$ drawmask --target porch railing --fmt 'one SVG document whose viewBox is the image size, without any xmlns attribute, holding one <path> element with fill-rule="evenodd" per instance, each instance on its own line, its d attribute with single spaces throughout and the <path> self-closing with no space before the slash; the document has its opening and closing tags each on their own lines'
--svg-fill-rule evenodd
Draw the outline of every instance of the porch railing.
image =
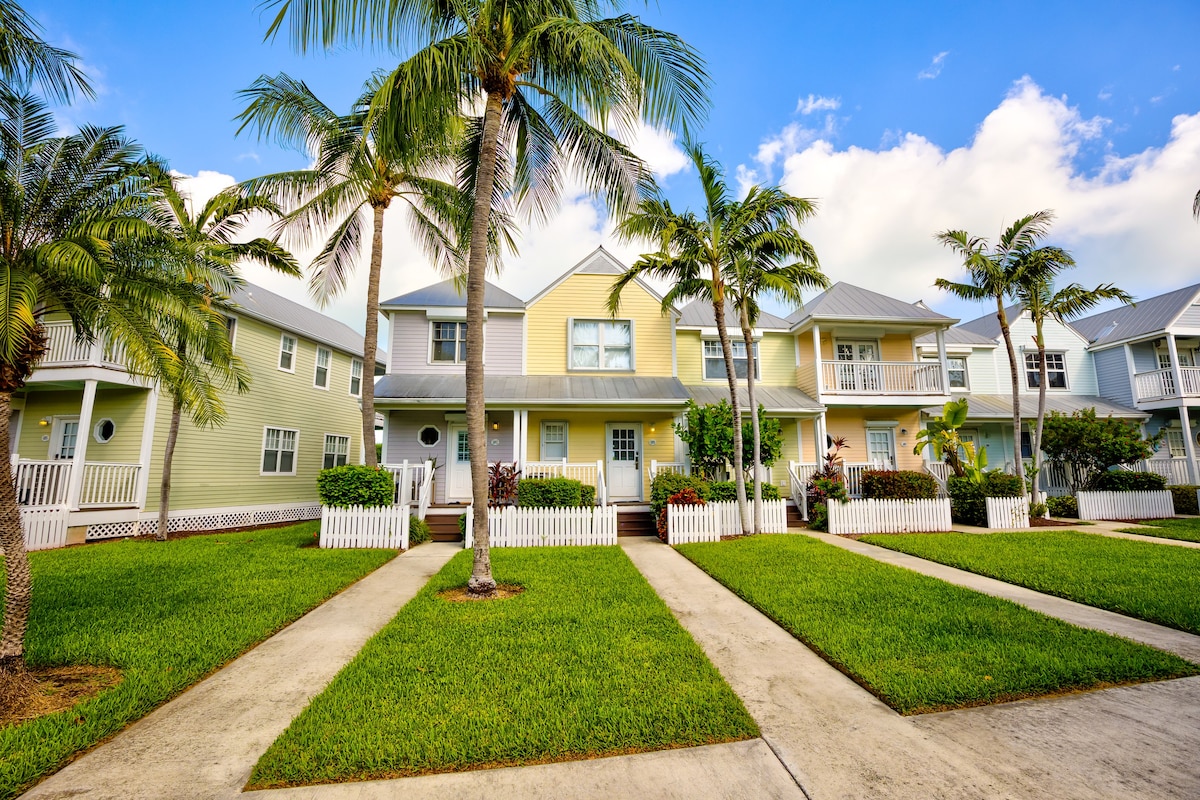
<svg viewBox="0 0 1200 800">
<path fill-rule="evenodd" d="M 947 482 L 951 472 L 949 465 L 944 462 L 926 462 L 924 465 L 925 471 L 932 476 L 937 484 L 940 497 L 948 496 L 948 486 Z"/>
<path fill-rule="evenodd" d="M 141 469 L 141 464 L 133 464 L 98 462 L 87 462 L 84 466 L 82 485 L 79 503 L 80 507 L 119 507 L 136 505 L 138 482 Z"/>
<path fill-rule="evenodd" d="M 415 503 L 424 480 L 426 471 L 431 468 L 431 462 L 411 462 L 405 460 L 398 464 L 385 464 L 381 466 L 392 474 L 395 490 L 394 505 L 411 505 Z"/>
<path fill-rule="evenodd" d="M 687 463 L 683 462 L 671 462 L 651 460 L 649 470 L 649 476 L 651 480 L 661 472 L 674 473 L 684 475 L 690 474 L 690 470 Z"/>
<path fill-rule="evenodd" d="M 1182 393 L 1176 386 L 1173 371 L 1168 368 L 1139 373 L 1134 375 L 1136 393 L 1138 401 L 1151 401 L 1183 396 L 1200 396 L 1200 367 L 1181 367 Z"/>
<path fill-rule="evenodd" d="M 521 478 L 569 478 L 597 488 L 597 498 L 600 498 L 600 484 L 603 479 L 604 465 L 603 461 L 571 463 L 564 459 L 560 461 L 529 461 L 521 465 Z"/>
<path fill-rule="evenodd" d="M 24 460 L 15 460 L 13 466 L 13 470 L 18 504 L 22 506 L 48 506 L 68 503 L 68 498 L 72 461 L 68 460 L 42 461 Z"/>
<path fill-rule="evenodd" d="M 944 395 L 941 364 L 937 362 L 877 362 L 855 361 L 821 361 L 822 389 L 824 393 L 835 395 Z"/>
<path fill-rule="evenodd" d="M 799 511 L 804 521 L 808 521 L 807 500 L 807 485 L 813 475 L 819 467 L 817 463 L 809 463 L 789 461 L 788 472 L 792 500 Z"/>
</svg>

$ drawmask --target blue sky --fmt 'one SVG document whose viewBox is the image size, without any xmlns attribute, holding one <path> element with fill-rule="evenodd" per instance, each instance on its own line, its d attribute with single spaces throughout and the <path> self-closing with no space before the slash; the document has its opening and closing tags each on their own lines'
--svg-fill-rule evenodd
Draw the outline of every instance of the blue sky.
<svg viewBox="0 0 1200 800">
<path fill-rule="evenodd" d="M 952 226 L 994 236 L 1005 222 L 1040 207 L 1054 207 L 1061 219 L 1056 233 L 1081 261 L 1072 278 L 1088 284 L 1110 279 L 1143 296 L 1200 279 L 1200 226 L 1190 220 L 1190 197 L 1200 185 L 1200 4 L 1071 2 L 1015 3 L 735 3 L 664 0 L 639 11 L 646 20 L 681 35 L 705 55 L 713 78 L 711 118 L 700 137 L 735 179 L 773 181 L 822 203 L 811 237 L 830 276 L 918 299 L 965 319 L 981 311 L 942 298 L 929 287 L 931 276 L 954 274 L 955 261 L 932 242 L 932 232 Z M 208 172 L 235 179 L 304 163 L 303 157 L 236 133 L 237 93 L 261 73 L 285 71 L 305 79 L 330 104 L 344 108 L 371 70 L 397 60 L 387 53 L 295 54 L 286 41 L 263 43 L 268 17 L 250 0 L 180 3 L 57 0 L 26 4 L 51 40 L 79 52 L 102 92 L 97 101 L 61 111 L 64 123 L 124 124 L 132 135 L 188 176 Z M 558 220 L 529 235 L 499 282 L 527 297 L 598 243 L 635 256 L 609 241 L 605 221 L 584 197 L 569 197 Z M 669 138 L 661 138 L 646 152 L 675 203 L 695 202 L 694 176 L 683 170 Z M 396 240 L 384 291 L 405 291 L 435 278 Z M 334 312 L 353 324 L 358 301 L 349 299 Z"/>
</svg>

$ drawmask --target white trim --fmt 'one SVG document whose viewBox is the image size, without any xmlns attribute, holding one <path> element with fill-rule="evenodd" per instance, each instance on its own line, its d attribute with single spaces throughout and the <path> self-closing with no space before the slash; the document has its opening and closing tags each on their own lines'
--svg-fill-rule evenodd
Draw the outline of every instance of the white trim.
<svg viewBox="0 0 1200 800">
<path fill-rule="evenodd" d="M 539 430 L 539 461 L 565 460 L 569 459 L 569 421 L 557 419 L 544 419 L 540 421 Z M 558 457 L 552 458 L 546 454 L 546 424 L 557 425 L 563 426 L 563 455 Z"/>
<path fill-rule="evenodd" d="M 419 427 L 416 433 L 416 440 L 419 445 L 428 449 L 436 447 L 443 442 L 443 435 L 441 430 L 437 425 L 428 423 Z M 428 428 L 433 428 L 438 434 L 438 440 L 432 444 L 425 444 L 421 439 L 421 432 Z"/>
<path fill-rule="evenodd" d="M 287 373 L 294 374 L 296 370 L 296 365 L 299 347 L 299 338 L 285 331 L 280 333 L 280 340 L 279 349 L 276 360 L 277 369 Z M 282 366 L 282 355 L 286 352 L 290 353 L 290 368 L 286 368 Z M 284 349 L 284 344 L 289 338 L 292 342 L 292 349 L 288 351 Z"/>
<path fill-rule="evenodd" d="M 363 376 L 365 368 L 362 359 L 351 357 L 350 370 L 350 378 L 348 382 L 348 392 L 349 396 L 361 398 L 362 394 Z M 354 370 L 356 364 L 359 370 L 358 381 L 359 379 L 359 392 L 355 393 L 353 390 L 353 382 L 355 378 Z"/>
<path fill-rule="evenodd" d="M 838 346 L 842 344 L 855 345 L 855 354 L 857 354 L 857 346 L 864 344 L 873 344 L 877 358 L 872 361 L 865 361 L 860 363 L 867 363 L 882 362 L 882 339 L 870 337 L 850 338 L 834 336 L 831 341 L 832 349 L 832 362 L 847 363 L 838 358 Z M 849 361 L 860 361 L 856 358 Z"/>
<path fill-rule="evenodd" d="M 463 320 L 449 320 L 429 319 L 428 324 L 427 347 L 427 365 L 433 366 L 440 365 L 466 365 L 466 360 L 459 360 L 458 355 L 460 347 L 465 351 L 467 338 L 467 323 Z M 434 326 L 439 323 L 455 324 L 455 360 L 433 360 Z M 461 330 L 462 337 L 458 338 Z M 486 339 L 485 341 L 485 353 L 486 351 Z"/>
<path fill-rule="evenodd" d="M 724 384 L 728 382 L 727 376 L 711 377 L 707 375 L 707 367 L 708 357 L 705 353 L 705 343 L 715 342 L 719 345 L 719 339 L 702 335 L 700 342 L 701 350 L 701 370 L 702 380 L 706 382 L 716 382 Z M 762 370 L 759 355 L 759 340 L 754 340 L 756 376 L 755 381 L 761 381 Z M 738 345 L 745 347 L 744 338 L 735 339 L 730 337 L 731 349 Z M 721 356 L 721 362 L 724 369 L 724 355 L 722 349 Z M 735 378 L 738 382 L 743 382 L 747 379 Z M 734 359 L 735 363 L 738 359 L 735 353 Z"/>
<path fill-rule="evenodd" d="M 144 414 L 141 446 L 139 456 L 139 463 L 141 467 L 138 477 L 137 498 L 137 505 L 139 509 L 144 508 L 148 494 L 148 490 L 150 466 L 153 455 L 153 448 L 158 406 L 160 399 L 160 393 L 157 383 L 150 391 L 146 400 L 146 409 Z"/>
<path fill-rule="evenodd" d="M 613 274 L 618 276 L 628 270 L 625 265 L 602 246 L 598 247 L 561 275 L 525 303 L 526 310 L 541 300 L 569 278 L 584 268 L 591 265 L 599 257 L 605 257 L 618 271 Z M 638 277 L 635 277 L 632 282 L 638 285 L 660 304 L 664 299 L 655 289 Z M 676 317 L 680 316 L 679 310 L 672 306 L 672 311 Z"/>
<path fill-rule="evenodd" d="M 1069 393 L 1071 389 L 1071 381 L 1066 358 L 1068 350 L 1058 349 L 1046 349 L 1045 354 L 1049 363 L 1049 356 L 1056 355 L 1062 357 L 1062 372 L 1065 386 L 1057 387 L 1049 385 L 1049 377 L 1051 372 L 1057 372 L 1061 370 L 1051 370 L 1047 366 L 1047 393 Z M 1029 386 L 1029 377 L 1031 373 L 1027 360 L 1029 356 L 1033 356 L 1036 362 L 1039 354 L 1036 348 L 1021 347 L 1020 352 L 1021 358 L 1021 369 L 1025 378 L 1023 389 L 1030 392 L 1038 392 L 1038 386 Z M 1040 379 L 1040 371 L 1035 363 L 1035 367 L 1032 372 L 1038 374 Z"/>
<path fill-rule="evenodd" d="M 310 501 L 276 504 L 213 507 L 173 511 L 168 514 L 168 530 L 172 529 L 172 523 L 179 523 L 179 528 L 190 530 L 218 530 L 271 524 L 288 521 L 300 522 L 320 518 L 320 499 Z M 150 533 L 157 528 L 158 511 L 142 511 L 135 519 L 138 529 L 127 534 Z M 89 539 L 100 538 L 89 535 Z"/>
<path fill-rule="evenodd" d="M 268 425 L 264 425 L 263 430 L 262 444 L 260 448 L 259 459 L 260 476 L 295 476 L 297 472 L 299 449 L 299 440 L 300 430 Z M 275 471 L 269 472 L 262 470 L 263 458 L 266 452 L 267 430 L 276 430 L 282 432 L 291 432 L 295 434 L 292 463 L 292 470 L 288 472 Z M 276 452 L 280 454 L 285 452 L 282 447 L 282 438 L 281 436 L 280 447 Z M 279 461 L 277 457 L 276 466 L 279 467 Z"/>
<path fill-rule="evenodd" d="M 115 421 L 110 417 L 103 417 L 95 422 L 92 426 L 92 436 L 94 441 L 99 444 L 104 444 L 112 440 L 117 430 Z M 100 426 L 106 422 L 112 424 L 113 430 L 112 434 L 106 439 L 100 438 L 99 431 Z"/>
<path fill-rule="evenodd" d="M 47 459 L 54 461 L 67 461 L 72 460 L 58 455 L 61 450 L 60 442 L 62 433 L 62 423 L 73 421 L 80 422 L 80 415 L 51 415 L 50 435 L 47 452 Z M 72 451 L 72 455 L 77 448 L 80 431 L 77 425 L 76 436 L 76 444 Z"/>
<path fill-rule="evenodd" d="M 333 351 L 319 345 L 316 348 L 316 353 L 314 361 L 313 387 L 321 390 L 328 391 L 330 386 L 333 360 Z M 321 352 L 328 353 L 328 358 L 325 367 L 325 383 L 321 384 L 317 383 L 317 375 L 319 370 L 322 369 L 321 363 Z"/>
<path fill-rule="evenodd" d="M 528 334 L 528 316 L 522 313 L 522 341 L 521 364 L 521 375 L 524 376 L 528 374 L 527 364 L 529 343 Z"/>
</svg>

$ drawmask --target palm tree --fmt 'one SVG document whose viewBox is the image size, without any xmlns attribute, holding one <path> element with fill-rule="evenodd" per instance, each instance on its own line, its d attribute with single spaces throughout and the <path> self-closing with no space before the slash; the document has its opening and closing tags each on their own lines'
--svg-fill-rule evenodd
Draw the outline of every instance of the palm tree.
<svg viewBox="0 0 1200 800">
<path fill-rule="evenodd" d="M 164 165 L 152 162 L 148 167 L 155 180 L 156 210 L 162 217 L 160 228 L 169 239 L 144 254 L 166 269 L 164 279 L 182 306 L 182 313 L 162 317 L 163 338 L 174 346 L 176 360 L 161 382 L 172 397 L 172 417 L 165 444 L 156 540 L 167 540 L 173 458 L 183 411 L 187 410 L 196 427 L 214 427 L 223 423 L 226 415 L 219 390 L 230 387 L 239 393 L 248 392 L 250 376 L 243 363 L 233 354 L 226 321 L 233 310 L 228 294 L 243 284 L 238 267 L 240 261 L 256 262 L 287 275 L 300 276 L 300 270 L 293 256 L 273 241 L 260 237 L 245 242 L 235 241 L 252 215 L 281 216 L 280 208 L 270 199 L 254 194 L 245 196 L 233 187 L 215 195 L 197 210 Z"/>
<path fill-rule="evenodd" d="M 381 117 L 380 136 L 394 137 L 416 128 L 420 119 L 460 114 L 463 108 L 480 108 L 483 116 L 470 120 L 459 179 L 472 198 L 467 285 L 466 404 L 474 513 L 474 565 L 467 589 L 476 596 L 494 593 L 487 523 L 487 472 L 483 354 L 483 301 L 489 221 L 499 199 L 497 188 L 510 182 L 514 200 L 529 213 L 544 218 L 553 211 L 568 173 L 601 197 L 619 216 L 650 190 L 652 182 L 641 160 L 607 130 L 612 126 L 629 133 L 643 120 L 652 125 L 686 125 L 699 119 L 707 107 L 706 78 L 699 55 L 676 36 L 650 27 L 628 14 L 603 19 L 604 10 L 620 7 L 617 0 L 407 0 L 268 0 L 279 11 L 267 35 L 272 37 L 288 20 L 294 44 L 332 46 L 344 40 L 370 40 L 374 45 L 395 48 L 414 43 L 416 52 L 387 76 L 373 105 Z M 393 94 L 406 100 L 391 103 Z"/>
<path fill-rule="evenodd" d="M 358 261 L 365 225 L 370 224 L 371 235 L 361 391 L 362 433 L 367 465 L 376 467 L 374 381 L 378 343 L 379 291 L 384 242 L 383 217 L 394 200 L 406 207 L 413 235 L 441 272 L 458 271 L 461 261 L 459 246 L 468 206 L 462 191 L 436 175 L 447 170 L 451 152 L 450 117 L 436 117 L 408 135 L 382 138 L 378 133 L 379 116 L 369 117 L 370 100 L 378 90 L 378 77 L 370 82 L 349 115 L 338 115 L 316 97 L 305 83 L 284 75 L 262 76 L 240 95 L 251 102 L 240 116 L 241 129 L 254 125 L 262 136 L 273 136 L 285 146 L 308 151 L 315 161 L 311 168 L 265 176 L 244 182 L 241 187 L 251 196 L 261 195 L 295 207 L 278 224 L 296 246 L 307 247 L 332 227 L 313 263 L 309 286 L 312 297 L 323 305 L 343 291 Z"/>
<path fill-rule="evenodd" d="M 1196 219 L 1200 221 L 1200 191 L 1198 191 L 1194 198 L 1193 205 L 1193 214 Z"/>
<path fill-rule="evenodd" d="M 1026 268 L 1036 262 L 1029 255 L 1036 250 L 1036 243 L 1045 236 L 1053 219 L 1053 211 L 1043 210 L 1019 219 L 1003 231 L 994 247 L 990 247 L 986 238 L 972 236 L 963 230 L 950 230 L 936 234 L 936 239 L 962 257 L 970 282 L 956 282 L 941 278 L 935 281 L 935 286 L 958 297 L 979 302 L 992 300 L 996 303 L 997 317 L 1009 360 L 1012 396 L 1015 471 L 1022 485 L 1026 486 L 1024 467 L 1020 452 L 1021 430 L 1019 369 L 1005 307 L 1005 300 L 1013 298 Z"/>
<path fill-rule="evenodd" d="M 13 393 L 22 388 L 47 347 L 42 321 L 50 313 L 66 313 L 81 341 L 93 341 L 100 330 L 122 352 L 131 372 L 149 375 L 170 375 L 174 355 L 160 337 L 157 321 L 178 310 L 146 263 L 121 256 L 158 236 L 148 201 L 149 184 L 140 165 L 142 150 L 124 137 L 120 129 L 86 126 L 73 135 L 57 137 L 52 115 L 41 99 L 0 86 L 0 441 L 7 435 Z M 29 689 L 23 658 L 32 587 L 10 461 L 0 458 L 0 545 L 4 551 L 5 581 L 3 630 L 0 634 L 0 703 Z"/>
<path fill-rule="evenodd" d="M 800 234 L 798 226 L 815 214 L 815 205 L 809 200 L 788 195 L 778 187 L 763 187 L 755 185 L 735 207 L 734 219 L 741 251 L 726 269 L 727 296 L 736 310 L 747 354 L 747 389 L 752 428 L 753 504 L 753 531 L 760 534 L 762 527 L 761 447 L 760 419 L 755 387 L 756 354 L 754 350 L 753 331 L 760 313 L 759 298 L 770 297 L 794 307 L 802 305 L 802 290 L 806 288 L 827 288 L 830 282 L 821 270 L 815 250 Z"/>
<path fill-rule="evenodd" d="M 94 97 L 94 92 L 83 71 L 77 63 L 77 56 L 72 52 L 50 45 L 40 38 L 41 26 L 21 8 L 15 0 L 0 0 L 0 80 L 7 87 L 13 84 L 25 85 L 34 83 L 55 100 L 67 103 L 78 92 L 90 98 Z"/>
</svg>

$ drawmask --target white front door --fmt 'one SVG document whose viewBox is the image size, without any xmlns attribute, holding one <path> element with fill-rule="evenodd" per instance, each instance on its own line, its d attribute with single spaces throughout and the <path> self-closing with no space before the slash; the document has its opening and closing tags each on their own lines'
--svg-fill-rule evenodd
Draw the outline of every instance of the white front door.
<svg viewBox="0 0 1200 800">
<path fill-rule="evenodd" d="M 885 464 L 887 469 L 896 469 L 894 432 L 892 428 L 867 428 L 867 451 L 868 461 L 873 464 Z"/>
<path fill-rule="evenodd" d="M 642 437 L 642 427 L 640 423 L 606 423 L 606 480 L 609 499 L 617 501 L 638 501 L 642 499 L 641 441 Z"/>
<path fill-rule="evenodd" d="M 70 460 L 74 458 L 76 444 L 79 433 L 79 417 L 55 417 L 50 443 L 49 458 L 53 460 Z"/>
<path fill-rule="evenodd" d="M 470 452 L 466 425 L 461 423 L 448 425 L 447 464 L 447 482 L 445 497 L 447 502 L 463 501 L 469 503 L 472 497 L 471 486 Z"/>
</svg>

